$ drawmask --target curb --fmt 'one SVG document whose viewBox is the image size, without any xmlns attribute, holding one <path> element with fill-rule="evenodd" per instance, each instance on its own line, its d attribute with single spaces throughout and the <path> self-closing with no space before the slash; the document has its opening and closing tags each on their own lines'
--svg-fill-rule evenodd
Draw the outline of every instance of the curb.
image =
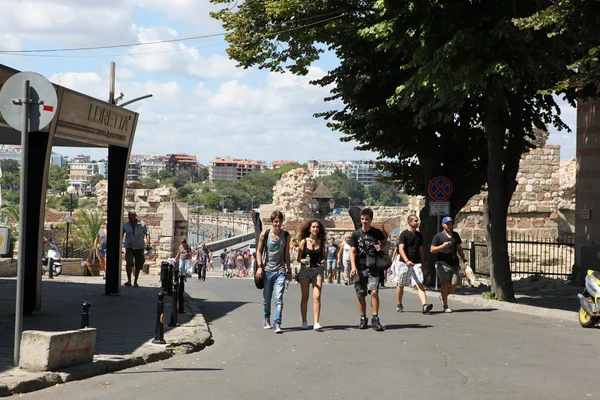
<svg viewBox="0 0 600 400">
<path fill-rule="evenodd" d="M 519 313 L 532 316 L 565 320 L 571 320 L 575 321 L 577 315 L 576 312 L 563 310 L 559 310 L 533 306 L 529 305 L 499 301 L 499 300 L 486 299 L 479 295 L 469 295 L 451 294 L 449 297 L 450 300 L 455 300 L 463 303 L 470 304 L 482 307 L 491 307 L 500 310 Z"/>
<path fill-rule="evenodd" d="M 56 385 L 110 373 L 133 367 L 164 360 L 176 356 L 199 351 L 214 343 L 213 338 L 199 307 L 191 297 L 186 292 L 186 307 L 191 317 L 190 321 L 178 326 L 176 332 L 178 337 L 169 339 L 168 336 L 177 336 L 171 331 L 165 333 L 165 338 L 167 345 L 152 344 L 151 339 L 147 342 L 135 353 L 127 355 L 109 355 L 105 354 L 95 355 L 92 363 L 81 364 L 58 371 L 48 371 L 36 373 L 31 373 L 19 369 L 17 374 L 22 376 L 8 377 L 0 386 L 0 398 L 40 390 Z"/>
</svg>

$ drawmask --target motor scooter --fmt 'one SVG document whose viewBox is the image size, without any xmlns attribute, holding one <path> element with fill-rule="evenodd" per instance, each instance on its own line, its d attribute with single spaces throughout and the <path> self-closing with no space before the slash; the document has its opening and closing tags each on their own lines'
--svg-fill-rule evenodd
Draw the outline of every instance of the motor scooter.
<svg viewBox="0 0 600 400">
<path fill-rule="evenodd" d="M 59 276 L 62 272 L 61 255 L 58 248 L 54 243 L 51 243 L 47 246 L 49 247 L 45 257 L 42 258 L 42 273 L 44 274 L 49 271 L 49 264 L 51 258 L 53 261 L 53 276 Z"/>
<path fill-rule="evenodd" d="M 579 322 L 582 327 L 589 328 L 594 326 L 600 322 L 600 272 L 598 271 L 588 270 L 585 279 L 584 292 L 577 295 L 580 301 L 580 307 L 578 315 L 579 317 Z"/>
</svg>

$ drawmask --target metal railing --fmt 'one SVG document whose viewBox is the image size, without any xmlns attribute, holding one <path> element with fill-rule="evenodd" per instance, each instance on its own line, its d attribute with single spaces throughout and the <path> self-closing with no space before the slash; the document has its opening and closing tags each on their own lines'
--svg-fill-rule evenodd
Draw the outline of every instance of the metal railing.
<svg viewBox="0 0 600 400">
<path fill-rule="evenodd" d="M 575 260 L 575 239 L 574 234 L 561 234 L 554 238 L 546 238 L 517 233 L 509 232 L 507 241 L 511 274 L 517 277 L 524 277 L 532 275 L 541 275 L 549 277 L 570 277 Z M 490 274 L 487 243 L 484 238 L 474 238 L 474 240 L 466 242 L 464 248 L 469 248 L 470 264 L 476 274 L 489 276 Z"/>
</svg>

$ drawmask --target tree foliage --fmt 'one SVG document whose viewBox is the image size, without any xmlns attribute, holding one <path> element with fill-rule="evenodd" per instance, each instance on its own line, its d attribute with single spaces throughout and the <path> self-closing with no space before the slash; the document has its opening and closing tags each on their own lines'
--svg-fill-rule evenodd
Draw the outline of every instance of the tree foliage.
<svg viewBox="0 0 600 400">
<path fill-rule="evenodd" d="M 425 194 L 428 180 L 437 175 L 445 175 L 453 181 L 455 194 L 450 201 L 453 215 L 488 182 L 488 200 L 485 214 L 493 289 L 501 300 L 514 300 L 506 242 L 506 218 L 508 205 L 516 186 L 516 176 L 521 155 L 533 147 L 534 128 L 545 130 L 550 123 L 559 129 L 568 129 L 559 118 L 560 111 L 549 91 L 575 74 L 569 65 L 574 52 L 571 39 L 557 40 L 548 29 L 519 29 L 514 21 L 534 16 L 556 1 L 506 0 L 491 2 L 475 2 L 464 0 L 417 2 L 402 0 L 362 0 L 309 2 L 293 0 L 247 0 L 237 8 L 229 7 L 213 14 L 227 28 L 228 54 L 244 67 L 257 66 L 271 70 L 305 74 L 326 48 L 334 52 L 341 64 L 313 84 L 333 87 L 330 100 L 342 101 L 343 108 L 322 113 L 332 128 L 359 142 L 359 148 L 378 151 L 383 164 L 410 194 Z M 217 0 L 214 2 L 229 5 L 233 1 Z"/>
<path fill-rule="evenodd" d="M 52 189 L 61 194 L 65 192 L 69 185 L 68 181 L 69 177 L 69 165 L 60 167 L 56 165 L 50 165 L 48 172 L 48 186 Z"/>
</svg>

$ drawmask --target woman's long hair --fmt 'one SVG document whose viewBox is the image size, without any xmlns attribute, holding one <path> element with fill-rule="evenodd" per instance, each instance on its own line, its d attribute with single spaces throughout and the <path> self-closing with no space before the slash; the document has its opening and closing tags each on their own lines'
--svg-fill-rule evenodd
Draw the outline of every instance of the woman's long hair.
<svg viewBox="0 0 600 400">
<path fill-rule="evenodd" d="M 303 223 L 299 233 L 298 237 L 300 241 L 309 237 L 310 235 L 310 228 L 313 223 L 317 222 L 319 226 L 319 231 L 317 235 L 319 239 L 321 239 L 322 243 L 325 243 L 326 237 L 326 230 L 321 220 L 315 219 L 310 219 Z"/>
</svg>

